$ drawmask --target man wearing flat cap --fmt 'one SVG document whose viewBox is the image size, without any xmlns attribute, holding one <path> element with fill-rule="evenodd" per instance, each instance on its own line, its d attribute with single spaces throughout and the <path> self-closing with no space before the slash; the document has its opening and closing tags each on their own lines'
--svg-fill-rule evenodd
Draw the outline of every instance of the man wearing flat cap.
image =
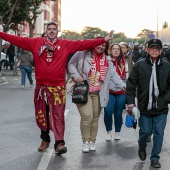
<svg viewBox="0 0 170 170">
<path fill-rule="evenodd" d="M 138 155 L 141 161 L 145 161 L 146 157 L 147 138 L 153 133 L 153 146 L 150 158 L 151 162 L 151 166 L 154 168 L 160 168 L 161 166 L 159 160 L 160 158 L 159 153 L 161 152 L 164 134 L 164 130 L 166 125 L 168 110 L 168 104 L 170 101 L 170 65 L 165 59 L 160 57 L 162 50 L 162 42 L 158 39 L 153 39 L 148 42 L 148 53 L 147 57 L 140 60 L 135 64 L 127 81 L 127 85 L 126 92 L 127 97 L 128 109 L 131 110 L 135 107 L 135 98 L 137 92 L 137 101 L 138 105 L 137 106 L 140 112 L 139 125 Z"/>
</svg>

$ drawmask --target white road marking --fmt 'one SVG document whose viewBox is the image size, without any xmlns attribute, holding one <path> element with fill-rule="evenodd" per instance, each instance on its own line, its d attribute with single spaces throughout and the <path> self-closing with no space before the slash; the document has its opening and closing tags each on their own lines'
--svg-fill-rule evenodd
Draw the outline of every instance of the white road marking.
<svg viewBox="0 0 170 170">
<path fill-rule="evenodd" d="M 0 83 L 0 85 L 8 84 L 8 82 L 3 82 L 5 83 Z"/>
<path fill-rule="evenodd" d="M 68 115 L 69 110 L 65 110 L 65 113 L 64 114 L 66 119 L 67 113 Z"/>
<path fill-rule="evenodd" d="M 50 160 L 53 153 L 53 149 L 47 149 L 44 153 L 42 158 L 41 159 L 40 163 L 37 169 L 38 170 L 46 170 L 48 166 Z"/>
<path fill-rule="evenodd" d="M 37 170 L 47 170 L 48 165 L 50 161 L 51 157 L 53 153 L 53 149 L 47 149 L 46 153 L 45 151 L 42 157 L 38 167 Z M 64 117 L 65 115 L 65 119 L 67 117 L 69 110 L 65 110 Z"/>
</svg>

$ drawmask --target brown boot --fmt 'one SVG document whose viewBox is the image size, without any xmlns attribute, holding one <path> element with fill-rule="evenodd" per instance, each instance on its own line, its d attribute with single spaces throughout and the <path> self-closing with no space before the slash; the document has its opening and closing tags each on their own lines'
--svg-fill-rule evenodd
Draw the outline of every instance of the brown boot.
<svg viewBox="0 0 170 170">
<path fill-rule="evenodd" d="M 63 145 L 65 144 L 61 143 L 56 146 L 58 147 L 55 147 L 55 153 L 60 155 L 66 153 L 67 151 L 67 147 Z"/>
<path fill-rule="evenodd" d="M 39 146 L 38 151 L 44 151 L 49 147 L 49 143 L 51 142 L 47 142 L 42 140 L 40 147 Z"/>
</svg>

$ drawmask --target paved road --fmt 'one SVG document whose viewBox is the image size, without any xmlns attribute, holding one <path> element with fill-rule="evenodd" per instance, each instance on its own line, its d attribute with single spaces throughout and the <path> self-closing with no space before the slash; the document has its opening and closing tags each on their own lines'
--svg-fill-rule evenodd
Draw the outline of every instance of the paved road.
<svg viewBox="0 0 170 170">
<path fill-rule="evenodd" d="M 20 89 L 20 76 L 14 76 L 8 71 L 4 72 L 4 76 L 8 82 L 7 84 L 0 84 L 0 170 L 101 170 L 153 170 L 150 166 L 149 156 L 151 151 L 152 142 L 148 144 L 147 153 L 147 158 L 145 162 L 140 161 L 137 155 L 138 146 L 137 142 L 138 138 L 138 130 L 128 129 L 123 125 L 121 136 L 121 140 L 119 141 L 106 142 L 105 139 L 106 134 L 103 121 L 103 111 L 102 111 L 99 122 L 99 130 L 96 143 L 97 145 L 97 152 L 82 153 L 81 148 L 82 143 L 79 125 L 80 117 L 75 105 L 71 103 L 71 97 L 67 95 L 66 116 L 66 125 L 65 138 L 68 151 L 64 156 L 55 156 L 53 149 L 54 140 L 51 132 L 52 141 L 47 152 L 42 153 L 37 151 L 37 149 L 40 143 L 39 130 L 36 125 L 34 117 L 33 95 L 34 89 L 29 87 L 28 81 L 25 89 Z M 162 170 L 170 170 L 170 163 L 169 165 L 170 158 L 170 122 L 168 117 L 168 121 L 166 129 L 163 149 L 160 155 L 161 157 L 160 161 L 162 165 Z"/>
</svg>

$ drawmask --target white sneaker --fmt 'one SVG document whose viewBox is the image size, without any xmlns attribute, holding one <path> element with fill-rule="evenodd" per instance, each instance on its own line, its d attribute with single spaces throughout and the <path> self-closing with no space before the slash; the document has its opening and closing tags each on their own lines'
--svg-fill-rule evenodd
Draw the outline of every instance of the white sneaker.
<svg viewBox="0 0 170 170">
<path fill-rule="evenodd" d="M 114 139 L 116 140 L 120 140 L 120 132 L 115 132 Z"/>
<path fill-rule="evenodd" d="M 108 133 L 107 131 L 106 141 L 111 141 L 112 139 L 112 132 L 110 130 Z"/>
<path fill-rule="evenodd" d="M 33 84 L 31 84 L 30 87 L 31 89 L 33 86 Z"/>
<path fill-rule="evenodd" d="M 21 88 L 25 88 L 25 85 L 22 85 Z"/>
<path fill-rule="evenodd" d="M 90 143 L 86 142 L 84 144 L 83 142 L 82 151 L 83 152 L 89 152 L 89 144 Z"/>
<path fill-rule="evenodd" d="M 96 151 L 96 147 L 95 143 L 94 143 L 90 141 L 89 144 L 89 150 L 92 151 Z"/>
</svg>

